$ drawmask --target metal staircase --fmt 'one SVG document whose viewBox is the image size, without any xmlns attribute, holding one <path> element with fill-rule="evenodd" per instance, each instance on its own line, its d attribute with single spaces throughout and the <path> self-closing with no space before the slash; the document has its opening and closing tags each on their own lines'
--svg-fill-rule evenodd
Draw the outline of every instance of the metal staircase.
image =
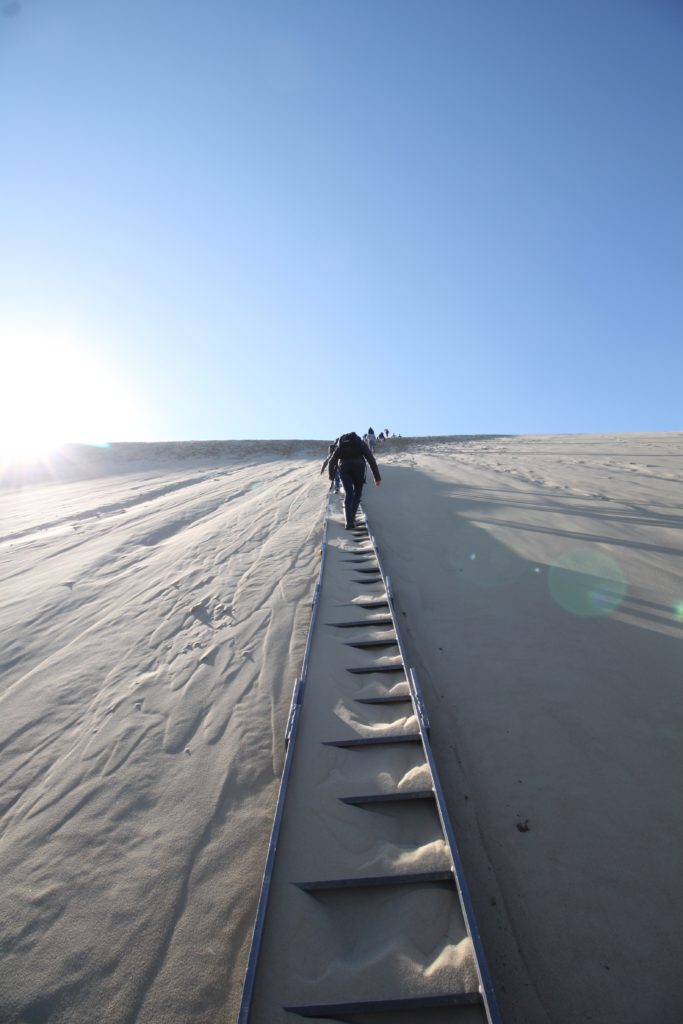
<svg viewBox="0 0 683 1024">
<path fill-rule="evenodd" d="M 444 1024 L 498 1024 L 500 1017 L 430 745 L 428 718 L 415 672 L 408 665 L 396 615 L 391 585 L 383 570 L 377 546 L 364 521 L 355 531 L 344 531 L 340 504 L 330 495 L 324 526 L 321 565 L 301 675 L 295 685 L 286 733 L 287 752 L 237 1024 L 278 1024 L 297 1020 Z"/>
</svg>

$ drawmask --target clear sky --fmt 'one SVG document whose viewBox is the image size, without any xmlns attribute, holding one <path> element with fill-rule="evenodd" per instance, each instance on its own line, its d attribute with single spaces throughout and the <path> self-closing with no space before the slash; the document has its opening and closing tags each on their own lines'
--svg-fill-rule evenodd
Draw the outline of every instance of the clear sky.
<svg viewBox="0 0 683 1024">
<path fill-rule="evenodd" d="M 420 434 L 641 431 L 683 429 L 683 5 L 674 0 L 143 0 L 0 0 L 0 322 L 3 365 L 0 435 L 75 440 L 332 437 L 348 429 Z"/>
</svg>

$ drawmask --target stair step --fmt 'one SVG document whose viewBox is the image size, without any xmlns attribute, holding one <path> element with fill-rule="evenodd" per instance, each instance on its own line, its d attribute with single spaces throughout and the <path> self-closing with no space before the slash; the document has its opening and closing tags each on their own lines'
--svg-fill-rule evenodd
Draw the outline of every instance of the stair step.
<svg viewBox="0 0 683 1024">
<path fill-rule="evenodd" d="M 321 1004 L 308 1004 L 297 1006 L 283 1006 L 284 1011 L 307 1018 L 316 1017 L 324 1019 L 337 1019 L 346 1015 L 372 1014 L 373 1013 L 384 1014 L 403 1011 L 466 1007 L 483 1003 L 479 990 L 462 993 L 452 993 L 440 995 L 422 996 L 388 1000 L 376 1000 Z"/>
<path fill-rule="evenodd" d="M 422 872 L 416 872 L 390 873 L 385 875 L 365 877 L 353 877 L 337 879 L 297 882 L 292 883 L 303 891 L 310 892 L 357 888 L 370 888 L 386 886 L 420 884 L 447 883 L 454 884 L 454 877 L 451 869 Z"/>
<path fill-rule="evenodd" d="M 322 741 L 323 745 L 334 746 L 342 748 L 358 748 L 366 746 L 375 746 L 392 744 L 411 743 L 422 743 L 420 733 L 398 733 L 396 734 L 385 734 L 378 736 L 364 737 L 327 741 Z"/>
<path fill-rule="evenodd" d="M 377 803 L 397 802 L 415 800 L 421 800 L 434 799 L 434 793 L 432 789 L 427 789 L 423 790 L 406 790 L 347 797 L 339 797 L 339 801 L 352 805 L 363 805 Z"/>
</svg>

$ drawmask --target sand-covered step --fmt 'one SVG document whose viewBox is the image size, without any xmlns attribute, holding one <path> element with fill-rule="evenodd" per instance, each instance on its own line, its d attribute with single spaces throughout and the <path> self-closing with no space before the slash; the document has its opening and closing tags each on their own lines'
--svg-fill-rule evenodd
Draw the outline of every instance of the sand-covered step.
<svg viewBox="0 0 683 1024">
<path fill-rule="evenodd" d="M 363 619 L 353 619 L 342 621 L 329 622 L 328 625 L 338 628 L 371 627 L 386 626 L 393 626 L 393 621 L 391 616 L 381 615 L 369 616 Z"/>
<path fill-rule="evenodd" d="M 361 887 L 298 893 L 296 923 L 301 958 L 291 963 L 281 1007 L 385 1000 L 436 999 L 478 992 L 478 980 L 471 943 L 463 928 L 457 895 L 448 882 L 432 885 Z M 479 1024 L 486 1019 L 480 1009 L 479 1015 L 470 1018 Z M 320 935 L 326 935 L 327 943 L 321 948 Z"/>
<path fill-rule="evenodd" d="M 346 671 L 352 674 L 360 675 L 364 675 L 382 673 L 395 673 L 397 672 L 404 673 L 404 667 L 402 662 L 394 660 L 378 661 L 368 665 L 352 666 L 347 666 Z"/>
<path fill-rule="evenodd" d="M 410 703 L 412 699 L 409 691 L 396 694 L 389 694 L 364 698 L 358 697 L 354 698 L 357 703 L 372 705 L 377 704 Z"/>
<path fill-rule="evenodd" d="M 345 803 L 337 797 L 354 791 L 350 785 L 335 793 L 332 785 L 321 787 L 311 805 L 313 827 L 302 831 L 304 819 L 298 824 L 289 821 L 285 822 L 284 841 L 288 844 L 303 840 L 305 847 L 290 858 L 282 873 L 283 899 L 291 901 L 290 888 L 302 882 L 323 883 L 324 889 L 330 880 L 348 879 L 349 883 L 381 877 L 389 884 L 395 875 L 397 885 L 402 880 L 439 872 L 439 878 L 445 878 L 452 869 L 447 845 L 442 836 L 436 805 L 433 800 L 409 800 L 401 803 L 392 801 L 364 806 Z M 327 941 L 323 934 L 319 941 Z"/>
<path fill-rule="evenodd" d="M 377 636 L 373 638 L 365 638 L 354 640 L 345 640 L 346 646 L 353 647 L 359 649 L 373 649 L 398 646 L 398 641 L 394 633 L 383 636 Z"/>
<path fill-rule="evenodd" d="M 351 739 L 355 737 L 369 737 L 390 734 L 419 733 L 418 722 L 412 706 L 401 703 L 359 705 L 354 699 L 348 702 L 341 696 L 331 711 L 337 727 L 335 735 L 323 737 L 325 739 L 336 740 Z"/>
<path fill-rule="evenodd" d="M 367 876 L 352 876 L 334 879 L 324 879 L 308 881 L 299 881 L 292 883 L 304 892 L 320 892 L 338 889 L 374 888 L 383 886 L 410 885 L 445 884 L 449 887 L 455 884 L 452 870 L 447 869 L 422 872 L 392 872 L 387 874 Z"/>
<path fill-rule="evenodd" d="M 375 597 L 360 595 L 353 602 L 354 607 L 368 610 L 389 607 L 389 603 L 384 593 Z"/>
<path fill-rule="evenodd" d="M 367 746 L 395 744 L 398 743 L 421 743 L 421 737 L 419 733 L 388 733 L 384 734 L 326 741 L 323 741 L 324 745 L 342 748 L 359 749 Z"/>
<path fill-rule="evenodd" d="M 392 626 L 378 626 L 374 625 L 367 628 L 360 627 L 355 630 L 346 630 L 342 633 L 336 634 L 339 638 L 339 644 L 346 648 L 343 657 L 347 658 L 352 654 L 352 659 L 348 664 L 358 667 L 374 665 L 382 660 L 387 661 L 400 657 L 399 642 Z"/>
<path fill-rule="evenodd" d="M 393 793 L 397 791 L 425 790 L 432 787 L 432 776 L 424 756 L 424 750 L 417 746 L 408 745 L 383 750 L 368 749 L 360 760 L 353 753 L 328 747 L 324 749 L 325 760 L 318 770 L 313 784 L 325 787 L 325 800 L 332 800 L 355 793 Z M 434 809 L 428 823 L 430 832 L 441 833 L 438 819 Z"/>
<path fill-rule="evenodd" d="M 293 1006 L 284 1007 L 286 1011 L 306 1019 L 329 1020 L 336 1020 L 352 1018 L 358 1024 L 363 1024 L 367 1021 L 377 1024 L 380 1019 L 386 1021 L 390 1015 L 392 1021 L 410 1024 L 424 1022 L 428 1012 L 430 1024 L 454 1024 L 453 1010 L 469 1010 L 472 1006 L 481 1006 L 482 998 L 479 990 L 468 993 L 452 993 L 429 997 L 417 997 L 402 999 L 374 1000 Z M 458 1013 L 457 1018 L 458 1024 L 467 1024 L 468 1020 L 481 1021 L 481 1014 L 473 1015 Z M 439 1011 L 438 1018 L 433 1011 Z"/>
<path fill-rule="evenodd" d="M 354 806 L 375 805 L 389 803 L 393 803 L 410 800 L 434 800 L 434 790 L 431 788 L 422 790 L 409 790 L 390 792 L 384 792 L 353 796 L 344 796 L 338 798 L 343 802 Z"/>
<path fill-rule="evenodd" d="M 409 686 L 406 680 L 396 680 L 381 676 L 377 679 L 367 679 L 353 680 L 354 689 L 354 701 L 362 703 L 371 703 L 389 701 L 392 697 L 399 701 L 404 699 L 412 700 Z"/>
</svg>

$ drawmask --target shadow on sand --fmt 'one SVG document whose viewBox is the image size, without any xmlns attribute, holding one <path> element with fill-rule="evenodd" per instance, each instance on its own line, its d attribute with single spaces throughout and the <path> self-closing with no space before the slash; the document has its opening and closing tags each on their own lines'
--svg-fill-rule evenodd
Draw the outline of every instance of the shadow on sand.
<svg viewBox="0 0 683 1024">
<path fill-rule="evenodd" d="M 683 980 L 677 966 L 681 947 L 683 812 L 677 789 L 683 775 L 682 628 L 669 604 L 628 593 L 629 563 L 635 550 L 653 554 L 651 590 L 657 590 L 657 563 L 683 553 L 656 539 L 658 527 L 680 528 L 681 516 L 659 516 L 643 508 L 613 513 L 576 506 L 576 497 L 522 503 L 519 492 L 447 485 L 418 470 L 383 465 L 383 488 L 367 496 L 366 510 L 397 596 L 408 652 L 421 677 L 431 721 L 434 747 L 505 1024 L 599 1020 L 603 1024 L 674 1022 L 683 1018 Z M 610 544 L 628 586 L 613 614 L 574 615 L 552 599 L 547 537 L 564 537 L 583 547 Z M 652 540 L 625 541 L 587 529 L 567 530 L 565 516 L 607 520 L 652 527 Z M 484 522 L 531 533 L 538 537 L 538 559 L 525 559 L 478 524 Z M 547 512 L 547 526 L 528 525 L 515 507 Z M 594 578 L 595 589 L 609 589 L 611 580 Z M 494 518 L 493 507 L 511 509 L 504 519 Z"/>
</svg>

